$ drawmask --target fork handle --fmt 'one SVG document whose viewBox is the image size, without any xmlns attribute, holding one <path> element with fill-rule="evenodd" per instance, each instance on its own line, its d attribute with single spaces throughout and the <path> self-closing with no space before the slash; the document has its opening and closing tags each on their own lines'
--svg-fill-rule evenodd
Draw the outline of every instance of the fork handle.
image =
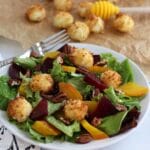
<svg viewBox="0 0 150 150">
<path fill-rule="evenodd" d="M 0 68 L 1 68 L 12 63 L 14 59 L 14 57 L 12 57 L 7 59 L 6 59 L 2 61 L 0 61 Z"/>
</svg>

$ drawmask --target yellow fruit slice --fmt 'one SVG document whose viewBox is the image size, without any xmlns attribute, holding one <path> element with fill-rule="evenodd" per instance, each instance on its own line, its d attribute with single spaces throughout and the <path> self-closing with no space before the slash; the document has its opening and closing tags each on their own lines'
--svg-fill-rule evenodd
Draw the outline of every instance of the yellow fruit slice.
<svg viewBox="0 0 150 150">
<path fill-rule="evenodd" d="M 82 100 L 83 98 L 79 91 L 73 86 L 71 84 L 63 82 L 60 82 L 59 85 L 59 90 L 64 93 L 66 94 L 69 99 L 77 99 Z"/>
<path fill-rule="evenodd" d="M 76 73 L 74 72 L 76 72 L 76 68 L 72 66 L 68 66 L 62 65 L 62 69 L 66 72 Z"/>
<path fill-rule="evenodd" d="M 100 139 L 108 138 L 108 135 L 102 131 L 97 128 L 93 126 L 89 123 L 88 122 L 88 121 L 84 119 L 84 120 L 81 121 L 81 125 L 90 133 L 93 138 L 97 140 Z"/>
<path fill-rule="evenodd" d="M 140 85 L 134 82 L 130 82 L 126 83 L 119 87 L 118 89 L 122 91 L 128 96 L 143 96 L 147 94 L 148 92 L 148 88 Z"/>
<path fill-rule="evenodd" d="M 43 61 L 48 58 L 54 59 L 61 53 L 58 51 L 52 51 L 54 52 L 50 51 L 48 52 L 47 52 L 44 54 Z"/>
<path fill-rule="evenodd" d="M 95 65 L 90 67 L 87 69 L 91 72 L 96 73 L 101 73 L 110 69 L 107 67 L 99 66 Z"/>
<path fill-rule="evenodd" d="M 88 112 L 91 113 L 96 109 L 98 102 L 96 101 L 84 101 L 88 106 Z"/>
<path fill-rule="evenodd" d="M 39 133 L 45 136 L 53 135 L 54 136 L 61 134 L 61 132 L 57 129 L 51 125 L 49 124 L 45 121 L 35 121 L 33 125 L 32 124 L 32 129 L 33 129 Z"/>
</svg>

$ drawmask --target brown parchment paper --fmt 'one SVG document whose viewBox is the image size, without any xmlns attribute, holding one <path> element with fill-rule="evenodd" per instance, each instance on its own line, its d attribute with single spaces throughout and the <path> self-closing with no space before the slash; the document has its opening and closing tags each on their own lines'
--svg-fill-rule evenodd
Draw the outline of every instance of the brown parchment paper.
<svg viewBox="0 0 150 150">
<path fill-rule="evenodd" d="M 53 4 L 53 0 L 0 0 L 0 34 L 8 38 L 14 39 L 22 43 L 24 49 L 29 48 L 32 44 L 45 38 L 51 34 L 56 32 L 57 30 L 52 27 L 52 19 L 54 12 Z M 140 66 L 150 80 L 150 14 L 131 14 L 135 21 L 135 27 L 133 31 L 129 34 L 125 34 L 119 33 L 112 29 L 109 23 L 106 26 L 104 34 L 91 34 L 89 38 L 84 42 L 96 44 L 108 47 L 117 51 L 127 56 L 136 62 Z M 25 13 L 27 9 L 30 5 L 36 3 L 42 3 L 45 7 L 47 11 L 47 18 L 40 23 L 31 23 L 27 21 L 25 17 Z M 118 0 L 118 6 L 150 6 L 150 0 Z M 77 15 L 78 2 L 83 0 L 74 0 L 74 7 L 72 11 L 76 19 L 76 20 L 80 19 Z M 93 1 L 95 0 L 88 0 Z"/>
</svg>

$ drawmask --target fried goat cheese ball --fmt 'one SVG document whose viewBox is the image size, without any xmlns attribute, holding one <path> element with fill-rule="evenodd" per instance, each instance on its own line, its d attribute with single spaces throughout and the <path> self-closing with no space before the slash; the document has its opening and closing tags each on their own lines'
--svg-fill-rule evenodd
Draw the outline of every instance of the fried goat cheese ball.
<svg viewBox="0 0 150 150">
<path fill-rule="evenodd" d="M 117 88 L 121 83 L 122 82 L 121 75 L 115 71 L 111 70 L 106 70 L 108 71 L 103 72 L 101 76 L 101 81 L 107 85 L 108 86 L 114 86 L 112 87 Z"/>
<path fill-rule="evenodd" d="M 70 59 L 72 63 L 78 66 L 82 66 L 83 67 L 88 68 L 92 66 L 93 66 L 94 62 L 93 56 L 88 50 L 83 48 L 84 49 L 79 48 L 77 49 L 76 47 L 75 51 L 74 51 L 69 55 L 69 59 Z"/>
<path fill-rule="evenodd" d="M 19 97 L 15 98 L 14 100 L 12 100 L 8 103 L 7 112 L 8 116 L 15 120 L 19 122 L 23 122 L 26 121 L 30 114 L 32 110 L 32 107 L 30 103 L 23 97 Z"/>
<path fill-rule="evenodd" d="M 35 4 L 37 5 L 33 5 L 29 8 L 28 9 L 26 13 L 27 18 L 31 21 L 35 22 L 39 22 L 43 20 L 46 16 L 46 12 L 45 8 L 41 5 L 39 4 Z"/>
<path fill-rule="evenodd" d="M 132 17 L 129 16 L 124 14 L 120 14 L 120 16 L 119 14 L 113 22 L 113 27 L 117 30 L 121 32 L 125 32 L 124 33 L 126 32 L 127 33 L 133 30 L 134 26 L 134 19 L 133 21 Z"/>
<path fill-rule="evenodd" d="M 54 82 L 50 74 L 45 74 L 47 73 L 43 74 L 37 74 L 33 76 L 30 82 L 30 87 L 33 92 L 40 91 L 45 93 L 50 91 L 52 89 Z"/>
<path fill-rule="evenodd" d="M 73 121 L 74 120 L 80 121 L 80 120 L 84 119 L 84 118 L 86 115 L 88 111 L 88 106 L 84 101 L 78 100 L 68 100 L 64 107 L 64 111 L 66 118 L 67 118 Z"/>
<path fill-rule="evenodd" d="M 89 27 L 90 31 L 94 33 L 103 33 L 104 29 L 104 22 L 100 17 L 94 16 L 92 16 L 88 18 L 86 22 L 86 23 Z"/>
<path fill-rule="evenodd" d="M 77 21 L 69 27 L 67 31 L 69 36 L 70 36 L 71 39 L 78 41 L 83 41 L 87 39 L 89 35 L 90 31 L 89 32 L 89 28 L 86 23 L 79 21 Z"/>
<path fill-rule="evenodd" d="M 74 20 L 72 15 L 70 13 L 61 11 L 62 12 L 59 12 L 55 15 L 53 21 L 53 25 L 57 28 L 61 28 L 59 29 L 63 28 L 67 28 L 72 24 Z"/>
<path fill-rule="evenodd" d="M 54 0 L 54 5 L 57 10 L 66 11 L 67 11 L 71 10 L 73 2 L 71 1 L 73 0 Z"/>
<path fill-rule="evenodd" d="M 90 10 L 93 4 L 90 2 L 85 2 L 87 1 L 79 3 L 78 10 L 78 12 L 79 16 L 84 17 L 85 17 L 85 18 L 89 16 L 90 12 Z"/>
</svg>

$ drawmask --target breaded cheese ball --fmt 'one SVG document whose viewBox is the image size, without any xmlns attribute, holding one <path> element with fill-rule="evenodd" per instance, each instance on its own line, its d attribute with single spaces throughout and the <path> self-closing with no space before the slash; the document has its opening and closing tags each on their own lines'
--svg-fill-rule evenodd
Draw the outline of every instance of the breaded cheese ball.
<svg viewBox="0 0 150 150">
<path fill-rule="evenodd" d="M 40 4 L 36 4 L 34 5 L 33 5 L 27 10 L 26 15 L 29 20 L 35 22 L 39 22 L 43 20 L 46 16 L 46 12 L 45 8 L 41 5 Z"/>
<path fill-rule="evenodd" d="M 94 33 L 103 33 L 104 29 L 104 21 L 99 17 L 95 16 L 91 16 L 86 22 L 86 23 L 89 27 L 90 31 Z"/>
<path fill-rule="evenodd" d="M 121 75 L 115 71 L 111 70 L 106 70 L 108 71 L 103 72 L 101 76 L 101 81 L 107 85 L 108 86 L 114 86 L 112 87 L 117 88 L 121 83 L 122 82 Z"/>
<path fill-rule="evenodd" d="M 71 39 L 78 41 L 83 41 L 87 39 L 89 34 L 89 28 L 86 24 L 86 23 L 78 21 L 76 22 L 69 27 L 67 33 L 68 31 L 68 35 L 69 35 Z"/>
<path fill-rule="evenodd" d="M 50 74 L 45 74 L 47 73 L 43 74 L 38 74 L 33 76 L 31 82 L 30 83 L 30 87 L 33 92 L 40 91 L 45 93 L 50 91 L 52 89 L 54 82 Z"/>
<path fill-rule="evenodd" d="M 92 3 L 90 2 L 85 2 L 87 1 L 79 3 L 78 9 L 78 13 L 81 17 L 85 17 L 85 18 L 89 16 L 90 12 L 90 8 L 92 7 Z"/>
<path fill-rule="evenodd" d="M 133 30 L 134 26 L 134 21 L 130 16 L 123 14 L 118 15 L 117 17 L 113 22 L 113 27 L 117 30 L 121 32 L 129 32 Z"/>
<path fill-rule="evenodd" d="M 71 1 L 73 0 L 54 0 L 54 5 L 57 10 L 66 11 L 67 11 L 71 10 L 73 2 Z"/>
<path fill-rule="evenodd" d="M 14 100 L 12 100 L 8 103 L 7 112 L 8 116 L 15 120 L 19 122 L 23 122 L 26 121 L 30 114 L 32 110 L 32 107 L 30 103 L 23 97 L 19 97 L 15 98 Z"/>
<path fill-rule="evenodd" d="M 84 119 L 84 118 L 86 115 L 88 111 L 88 106 L 84 101 L 78 100 L 68 100 L 65 106 L 64 107 L 64 111 L 66 118 L 67 118 L 73 121 L 74 120 L 80 121 L 80 120 Z"/>
<path fill-rule="evenodd" d="M 75 51 L 74 51 L 69 55 L 69 59 L 73 62 L 72 63 L 78 66 L 82 66 L 83 67 L 88 68 L 92 66 L 93 66 L 94 62 L 93 56 L 87 49 L 81 48 L 83 49 L 79 48 L 76 48 Z"/>
<path fill-rule="evenodd" d="M 67 28 L 72 24 L 74 20 L 72 15 L 70 13 L 61 11 L 62 12 L 58 12 L 54 17 L 53 21 L 53 25 L 57 28 Z"/>
</svg>

